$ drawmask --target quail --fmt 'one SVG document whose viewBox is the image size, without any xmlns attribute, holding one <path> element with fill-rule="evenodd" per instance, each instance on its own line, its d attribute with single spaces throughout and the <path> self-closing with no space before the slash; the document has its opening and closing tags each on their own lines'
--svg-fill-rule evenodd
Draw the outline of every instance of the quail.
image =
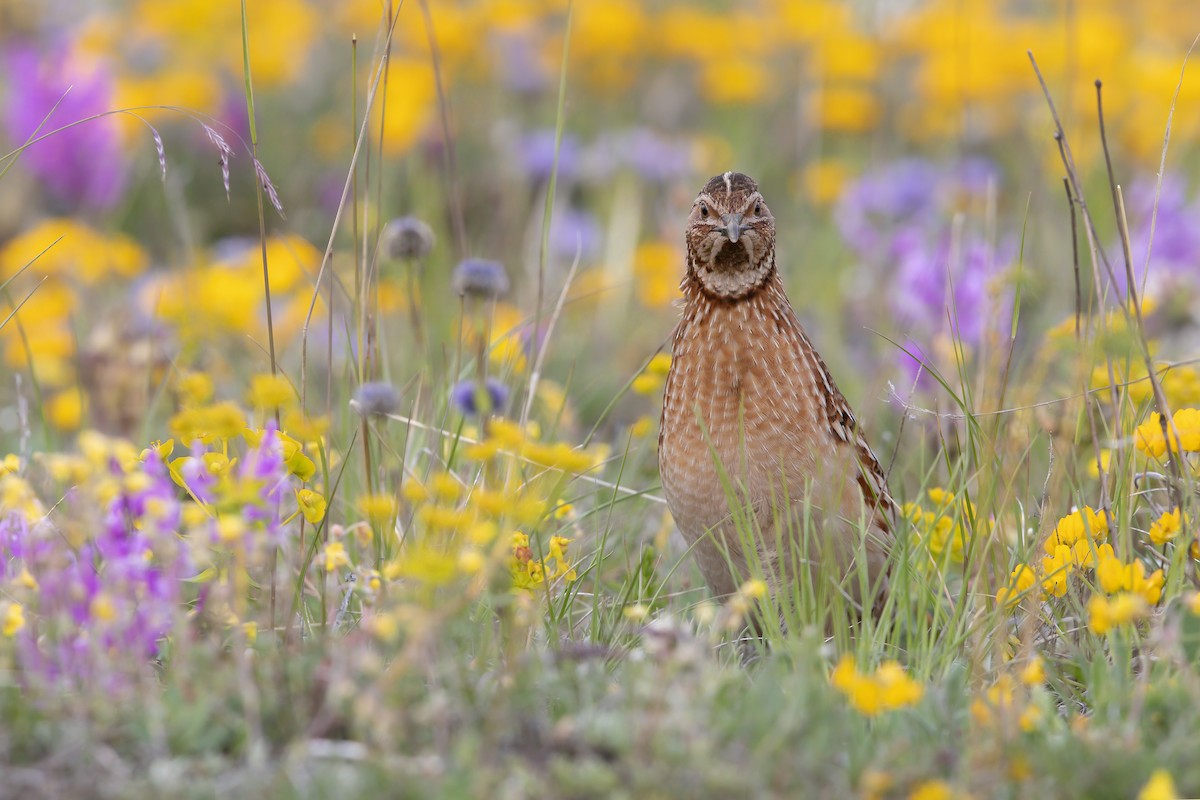
<svg viewBox="0 0 1200 800">
<path fill-rule="evenodd" d="M 753 178 L 728 171 L 709 180 L 693 204 L 686 226 L 686 274 L 682 281 L 683 314 L 672 340 L 673 357 L 665 388 L 658 450 L 663 491 L 672 515 L 715 596 L 730 595 L 749 577 L 763 578 L 775 595 L 795 582 L 831 575 L 840 580 L 836 589 L 860 607 L 877 607 L 886 589 L 888 552 L 894 539 L 895 506 L 881 466 L 864 437 L 852 411 L 802 327 L 788 299 L 776 262 L 774 219 Z M 860 559 L 865 560 L 869 598 L 861 590 Z"/>
</svg>

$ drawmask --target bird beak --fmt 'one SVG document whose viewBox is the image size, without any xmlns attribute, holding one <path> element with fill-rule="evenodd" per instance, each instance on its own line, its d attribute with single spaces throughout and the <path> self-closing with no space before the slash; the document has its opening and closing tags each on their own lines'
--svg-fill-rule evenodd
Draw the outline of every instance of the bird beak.
<svg viewBox="0 0 1200 800">
<path fill-rule="evenodd" d="M 737 243 L 743 229 L 741 223 L 744 215 L 740 214 L 727 214 L 722 216 L 722 221 L 726 226 L 723 231 L 729 240 L 733 243 Z"/>
</svg>

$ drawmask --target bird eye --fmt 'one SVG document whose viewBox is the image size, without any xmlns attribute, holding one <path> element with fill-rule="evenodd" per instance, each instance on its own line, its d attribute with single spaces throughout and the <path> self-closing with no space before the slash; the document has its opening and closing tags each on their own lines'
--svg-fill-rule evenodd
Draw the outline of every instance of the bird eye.
<svg viewBox="0 0 1200 800">
<path fill-rule="evenodd" d="M 709 211 L 707 205 L 703 202 L 701 202 L 699 207 L 700 209 L 700 213 L 702 217 L 708 217 Z"/>
<path fill-rule="evenodd" d="M 754 215 L 761 215 L 761 202 L 756 202 L 754 209 Z"/>
</svg>

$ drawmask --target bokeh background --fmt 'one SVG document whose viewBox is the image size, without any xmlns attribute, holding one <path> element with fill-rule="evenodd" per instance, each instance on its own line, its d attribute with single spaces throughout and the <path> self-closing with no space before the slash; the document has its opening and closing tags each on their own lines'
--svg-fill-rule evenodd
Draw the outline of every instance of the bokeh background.
<svg viewBox="0 0 1200 800">
<path fill-rule="evenodd" d="M 1200 545 L 1197 530 L 1200 63 L 1182 72 L 1200 22 L 1195 0 L 575 0 L 0 0 L 0 719 L 0 796 L 70 796 L 613 796 L 1114 797 L 1160 800 L 1200 788 Z M 885 610 L 866 620 L 822 577 L 777 594 L 756 574 L 729 597 L 711 597 L 659 494 L 655 435 L 684 258 L 683 224 L 699 186 L 727 169 L 756 176 L 777 221 L 779 261 L 791 300 L 882 459 L 901 511 Z M 1053 117 L 1027 53 L 1040 64 L 1094 229 L 1068 200 Z M 1102 80 L 1107 158 L 1096 108 Z"/>
<path fill-rule="evenodd" d="M 559 378 L 571 370 L 579 401 L 595 414 L 669 334 L 682 264 L 680 224 L 699 184 L 716 172 L 734 168 L 758 177 L 779 221 L 781 260 L 792 296 L 853 399 L 885 397 L 887 380 L 911 385 L 915 369 L 896 344 L 944 363 L 955 331 L 971 347 L 982 347 L 991 322 L 1007 314 L 1020 260 L 1029 333 L 1053 324 L 1071 309 L 1070 224 L 1050 115 L 1025 52 L 1033 51 L 1049 85 L 1083 177 L 1104 189 L 1093 80 L 1103 78 L 1110 150 L 1125 195 L 1136 260 L 1141 269 L 1166 121 L 1178 85 L 1152 278 L 1189 283 L 1200 241 L 1187 221 L 1195 207 L 1191 176 L 1200 124 L 1200 78 L 1179 76 L 1200 12 L 1191 2 L 1043 2 L 634 2 L 581 0 L 574 9 L 545 290 L 552 298 L 578 258 L 561 342 L 550 352 Z M 52 242 L 62 240 L 7 290 L 18 300 L 44 275 L 47 280 L 0 335 L 6 368 L 35 371 L 51 426 L 67 431 L 116 415 L 90 402 L 83 374 L 116 346 L 152 332 L 182 364 L 223 335 L 242 348 L 265 341 L 255 199 L 238 5 L 202 2 L 5 2 L 0 5 L 4 67 L 0 136 L 8 153 L 32 136 L 114 109 L 139 109 L 82 123 L 5 159 L 0 191 L 0 278 L 10 277 Z M 448 269 L 467 254 L 501 260 L 515 277 L 516 291 L 501 308 L 502 329 L 529 324 L 536 302 L 544 199 L 555 158 L 555 130 L 566 4 L 549 0 L 433 2 L 428 22 L 415 2 L 398 7 L 388 72 L 366 131 L 354 189 L 362 203 L 332 228 L 387 25 L 388 7 L 373 1 L 258 0 L 247 7 L 260 159 L 287 217 L 268 211 L 276 334 L 282 359 L 295 358 L 322 253 L 332 234 L 334 271 L 348 281 L 357 253 L 369 259 L 388 218 L 411 214 L 430 221 L 440 241 L 420 288 L 383 263 L 379 272 L 381 314 L 401 318 L 410 291 L 424 289 L 434 324 L 443 324 Z M 439 111 L 432 50 L 437 49 L 454 157 L 452 173 Z M 1108 248 L 1116 242 L 1111 214 L 1099 213 L 1097 223 Z"/>
</svg>

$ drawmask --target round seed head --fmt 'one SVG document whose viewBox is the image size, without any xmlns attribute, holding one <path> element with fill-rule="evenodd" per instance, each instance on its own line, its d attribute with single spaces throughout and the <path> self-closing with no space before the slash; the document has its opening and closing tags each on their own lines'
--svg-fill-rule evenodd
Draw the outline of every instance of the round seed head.
<svg viewBox="0 0 1200 800">
<path fill-rule="evenodd" d="M 423 259 L 431 252 L 435 242 L 435 238 L 432 228 L 422 220 L 412 216 L 406 216 L 390 221 L 385 229 L 383 240 L 384 251 L 389 258 L 397 260 L 411 261 Z"/>
<path fill-rule="evenodd" d="M 389 383 L 381 382 L 371 382 L 360 385 L 350 405 L 362 416 L 381 416 L 394 413 L 400 405 L 400 396 L 398 390 Z"/>
<path fill-rule="evenodd" d="M 453 288 L 459 295 L 483 299 L 493 299 L 508 294 L 510 283 L 504 267 L 499 261 L 475 258 L 468 258 L 459 263 L 453 275 Z"/>
<path fill-rule="evenodd" d="M 475 380 L 465 380 L 455 385 L 450 392 L 451 403 L 465 416 L 484 416 L 494 413 L 502 413 L 509 399 L 509 388 L 496 378 L 488 378 L 482 388 Z"/>
</svg>

